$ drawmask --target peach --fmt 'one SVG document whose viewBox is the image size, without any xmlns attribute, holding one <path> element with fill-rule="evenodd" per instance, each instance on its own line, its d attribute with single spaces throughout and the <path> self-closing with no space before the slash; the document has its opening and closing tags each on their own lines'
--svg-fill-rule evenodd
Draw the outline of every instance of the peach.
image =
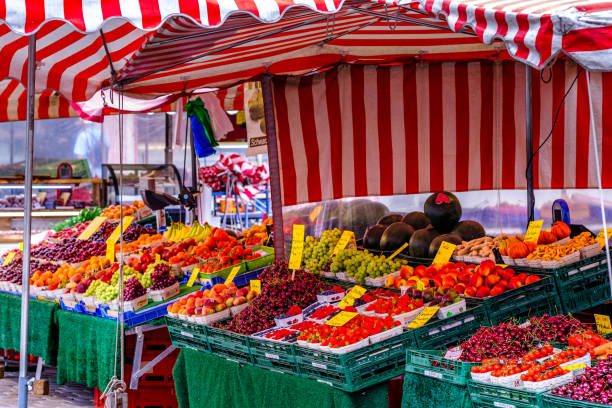
<svg viewBox="0 0 612 408">
<path fill-rule="evenodd" d="M 476 297 L 481 298 L 488 297 L 490 294 L 490 289 L 488 288 L 489 287 L 483 286 L 479 288 L 476 294 Z"/>
</svg>

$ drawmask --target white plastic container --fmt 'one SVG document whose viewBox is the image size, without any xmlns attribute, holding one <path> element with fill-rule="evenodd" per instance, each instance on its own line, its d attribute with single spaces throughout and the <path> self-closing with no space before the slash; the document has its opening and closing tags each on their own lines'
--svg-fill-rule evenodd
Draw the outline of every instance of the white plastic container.
<svg viewBox="0 0 612 408">
<path fill-rule="evenodd" d="M 388 277 L 391 277 L 396 278 L 400 276 L 400 271 L 396 271 L 392 273 L 384 276 L 375 278 L 367 277 L 366 277 L 365 281 L 366 285 L 372 286 L 375 287 L 383 287 L 385 286 L 385 282 Z"/>
<path fill-rule="evenodd" d="M 192 316 L 192 321 L 198 324 L 207 325 L 229 317 L 231 312 L 229 308 L 222 310 L 222 311 L 207 315 Z"/>
<path fill-rule="evenodd" d="M 346 272 L 338 272 L 335 277 L 339 280 L 347 281 L 347 279 L 348 277 Z"/>
<path fill-rule="evenodd" d="M 244 303 L 236 306 L 232 306 L 230 309 L 232 317 L 236 315 L 246 308 L 249 304 L 246 302 Z"/>
<path fill-rule="evenodd" d="M 579 364 L 583 364 L 587 366 L 588 367 L 590 367 L 591 361 L 591 357 L 589 353 L 587 353 L 583 356 L 567 362 L 565 363 L 560 364 L 560 367 L 566 367 L 575 365 Z"/>
<path fill-rule="evenodd" d="M 525 258 L 517 258 L 519 259 L 514 259 L 515 265 L 519 266 L 523 266 L 527 267 L 528 265 L 528 260 Z"/>
<path fill-rule="evenodd" d="M 553 261 L 541 261 L 541 267 L 545 269 L 555 269 L 560 268 L 564 265 L 562 261 L 563 260 L 555 260 Z"/>
<path fill-rule="evenodd" d="M 283 318 L 277 317 L 274 318 L 276 326 L 277 327 L 287 327 L 302 322 L 304 318 L 303 313 L 302 313 L 290 316 L 288 316 Z"/>
<path fill-rule="evenodd" d="M 346 295 L 346 291 L 340 292 L 339 293 L 331 290 L 329 290 L 322 293 L 318 294 L 317 295 L 317 300 L 318 302 L 327 303 L 332 303 L 339 302 Z M 332 292 L 334 293 L 325 294 L 323 294 L 327 292 Z"/>
<path fill-rule="evenodd" d="M 175 282 L 174 284 L 166 288 L 159 290 L 148 291 L 148 296 L 154 301 L 163 301 L 171 298 L 179 294 L 180 290 L 179 283 Z"/>
<path fill-rule="evenodd" d="M 580 261 L 581 257 L 581 255 L 580 251 L 575 251 L 575 252 L 566 256 L 562 258 L 563 265 L 567 265 Z"/>
<path fill-rule="evenodd" d="M 542 268 L 542 261 L 539 259 L 529 259 L 526 261 L 528 266 L 531 268 L 538 268 L 536 269 Z"/>
<path fill-rule="evenodd" d="M 453 304 L 445 307 L 442 307 L 437 311 L 436 316 L 438 319 L 443 320 L 463 312 L 466 311 L 466 301 L 463 297 L 459 302 Z"/>
<path fill-rule="evenodd" d="M 514 259 L 513 259 L 508 256 L 502 255 L 502 259 L 504 263 L 505 264 L 511 266 L 515 265 L 515 263 Z"/>
<path fill-rule="evenodd" d="M 412 311 L 408 312 L 398 315 L 391 315 L 391 317 L 395 320 L 400 321 L 400 323 L 404 326 L 408 325 L 417 316 L 423 311 L 424 307 L 419 308 Z"/>
<path fill-rule="evenodd" d="M 146 294 L 132 300 L 123 302 L 124 307 L 124 311 L 136 311 L 145 307 L 148 303 L 148 298 L 147 294 Z M 116 299 L 115 301 L 109 303 L 109 308 L 112 310 L 119 310 L 119 303 Z"/>
<path fill-rule="evenodd" d="M 491 376 L 491 384 L 505 386 L 505 387 L 516 388 L 520 389 L 523 388 L 523 381 L 520 379 L 521 375 L 526 373 L 528 371 L 523 371 L 523 372 L 508 376 L 499 377 Z"/>
<path fill-rule="evenodd" d="M 350 345 L 338 348 L 334 348 L 328 347 L 328 351 L 331 353 L 338 354 L 344 354 L 358 349 L 366 346 L 369 345 L 369 338 L 366 338 L 362 340 Z"/>
<path fill-rule="evenodd" d="M 87 306 L 96 306 L 97 304 L 97 300 L 96 296 L 92 296 L 83 296 L 82 299 L 83 303 Z"/>
<path fill-rule="evenodd" d="M 591 245 L 587 246 L 586 246 L 580 249 L 581 258 L 584 259 L 598 255 L 601 251 L 600 248 L 600 244 L 597 242 Z"/>
<path fill-rule="evenodd" d="M 399 335 L 403 332 L 403 328 L 400 324 L 400 326 L 397 326 L 390 329 L 374 335 L 369 336 L 370 344 L 374 344 L 390 338 Z"/>
<path fill-rule="evenodd" d="M 332 272 L 327 272 L 323 271 L 319 273 L 321 274 L 320 275 L 324 277 L 331 278 L 336 278 L 336 273 Z"/>
<path fill-rule="evenodd" d="M 491 371 L 484 373 L 477 373 L 471 372 L 471 376 L 472 380 L 476 382 L 488 384 L 491 383 Z"/>
<path fill-rule="evenodd" d="M 525 389 L 530 391 L 537 392 L 544 392 L 552 389 L 566 384 L 572 381 L 573 377 L 572 371 L 567 373 L 567 374 L 546 380 L 538 382 L 524 381 L 523 384 Z"/>
</svg>

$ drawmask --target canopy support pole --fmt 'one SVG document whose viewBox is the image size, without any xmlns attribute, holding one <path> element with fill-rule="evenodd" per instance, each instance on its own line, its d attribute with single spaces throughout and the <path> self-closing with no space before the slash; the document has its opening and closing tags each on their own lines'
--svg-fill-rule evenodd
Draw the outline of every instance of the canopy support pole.
<svg viewBox="0 0 612 408">
<path fill-rule="evenodd" d="M 283 228 L 280 171 L 278 157 L 278 153 L 274 110 L 272 90 L 272 76 L 268 74 L 263 76 L 262 81 L 262 89 L 264 106 L 268 153 L 268 157 L 270 169 L 270 184 L 272 203 L 273 222 L 275 258 L 277 260 L 284 260 L 284 245 Z"/>
<path fill-rule="evenodd" d="M 525 65 L 525 81 L 526 123 L 526 157 L 528 165 L 526 172 L 527 196 L 527 207 L 528 221 L 534 221 L 534 212 L 535 200 L 533 182 L 533 162 L 532 158 L 533 144 L 533 131 L 532 108 L 532 73 L 531 68 L 527 65 Z"/>
<path fill-rule="evenodd" d="M 28 50 L 27 108 L 26 156 L 25 161 L 24 220 L 22 278 L 21 313 L 20 340 L 19 374 L 18 389 L 18 408 L 26 408 L 28 404 L 27 370 L 28 366 L 28 334 L 30 263 L 31 231 L 32 199 L 33 159 L 34 117 L 35 74 L 36 64 L 36 34 L 29 35 Z"/>
<path fill-rule="evenodd" d="M 603 226 L 605 249 L 610 285 L 612 292 L 612 269 L 610 253 L 610 248 L 608 240 L 608 231 L 605 212 L 604 199 L 601 176 L 601 169 L 599 156 L 598 145 L 593 108 L 590 80 L 590 72 L 586 69 L 585 71 L 587 78 L 587 85 L 589 106 L 591 131 L 597 179 L 598 183 L 598 188 L 600 196 L 600 206 Z"/>
</svg>

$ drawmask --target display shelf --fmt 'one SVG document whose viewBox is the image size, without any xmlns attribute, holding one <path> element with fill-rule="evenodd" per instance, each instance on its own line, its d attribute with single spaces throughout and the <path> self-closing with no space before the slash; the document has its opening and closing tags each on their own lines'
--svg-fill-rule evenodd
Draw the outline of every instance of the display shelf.
<svg viewBox="0 0 612 408">
<path fill-rule="evenodd" d="M 438 350 L 426 350 L 408 349 L 406 357 L 407 361 L 406 370 L 408 372 L 426 376 L 454 384 L 461 385 L 466 385 L 471 374 L 471 367 L 479 364 L 448 359 L 444 357 L 445 352 Z"/>
<path fill-rule="evenodd" d="M 418 348 L 426 350 L 431 349 L 445 348 L 455 343 L 460 340 L 468 337 L 477 331 L 483 325 L 488 325 L 489 321 L 486 308 L 483 306 L 477 306 L 443 320 L 435 320 L 421 327 L 413 330 Z"/>
<path fill-rule="evenodd" d="M 490 406 L 505 408 L 542 408 L 541 401 L 543 394 L 519 389 L 488 384 L 479 383 L 474 381 L 468 381 L 468 389 L 473 402 L 478 406 L 485 407 L 492 407 Z"/>
</svg>

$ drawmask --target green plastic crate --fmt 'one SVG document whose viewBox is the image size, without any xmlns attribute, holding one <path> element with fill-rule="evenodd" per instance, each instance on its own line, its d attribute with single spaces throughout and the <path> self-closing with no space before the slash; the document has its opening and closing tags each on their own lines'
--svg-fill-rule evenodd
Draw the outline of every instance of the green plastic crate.
<svg viewBox="0 0 612 408">
<path fill-rule="evenodd" d="M 214 345 L 228 349 L 234 350 L 240 353 L 249 353 L 250 345 L 248 336 L 246 336 L 226 330 L 210 326 L 204 326 L 207 337 L 211 347 Z"/>
<path fill-rule="evenodd" d="M 293 354 L 291 351 L 291 345 L 287 345 L 289 353 L 284 352 L 272 349 L 265 351 L 258 348 L 254 348 L 252 343 L 251 354 L 254 366 L 256 366 L 283 373 L 290 373 L 297 374 L 298 370 L 297 363 Z"/>
<path fill-rule="evenodd" d="M 477 331 L 481 326 L 489 324 L 487 312 L 484 306 L 478 306 L 443 320 L 435 320 L 421 327 L 413 330 L 418 348 L 426 350 L 446 348 L 458 341 L 469 337 Z"/>
<path fill-rule="evenodd" d="M 293 350 L 297 363 L 300 375 L 328 384 L 346 391 L 353 392 L 384 381 L 404 373 L 405 369 L 405 352 L 408 347 L 414 344 L 414 337 L 410 330 L 399 335 L 345 354 L 338 354 L 314 350 L 294 345 Z"/>
<path fill-rule="evenodd" d="M 546 313 L 553 315 L 563 312 L 558 296 L 554 279 L 550 276 L 540 275 L 540 280 L 503 293 L 493 297 L 483 299 L 467 298 L 468 305 L 477 305 L 482 304 L 486 309 L 490 325 L 494 326 L 509 319 L 513 318 L 521 322 L 525 321 L 532 316 L 540 316 Z"/>
<path fill-rule="evenodd" d="M 262 246 L 252 248 L 252 252 L 262 251 L 266 252 L 266 255 L 252 260 L 246 261 L 246 270 L 251 271 L 255 270 L 271 265 L 274 261 L 275 257 L 274 248 Z"/>
<path fill-rule="evenodd" d="M 169 317 L 166 317 L 166 323 L 173 345 L 179 348 L 190 348 L 198 351 L 209 352 L 210 350 L 207 336 L 205 331 L 204 326 L 182 320 Z"/>
<path fill-rule="evenodd" d="M 475 382 L 470 380 L 468 383 L 468 388 L 472 401 L 475 406 L 482 406 L 506 408 L 541 408 L 542 393 L 538 393 L 519 389 Z"/>
<path fill-rule="evenodd" d="M 424 350 L 408 349 L 406 357 L 406 371 L 409 372 L 434 378 L 455 384 L 462 385 L 466 384 L 471 375 L 471 367 L 480 363 L 474 363 L 458 361 L 444 358 L 445 351 L 435 350 Z"/>
<path fill-rule="evenodd" d="M 228 360 L 243 363 L 253 364 L 252 356 L 249 350 L 241 348 L 236 348 L 232 345 L 228 344 L 213 343 L 209 343 L 210 349 L 210 353 Z"/>
<path fill-rule="evenodd" d="M 541 407 L 544 408 L 610 408 L 610 405 L 606 405 L 589 402 L 573 400 L 561 397 L 548 394 L 543 394 L 541 403 L 542 401 Z"/>
</svg>

